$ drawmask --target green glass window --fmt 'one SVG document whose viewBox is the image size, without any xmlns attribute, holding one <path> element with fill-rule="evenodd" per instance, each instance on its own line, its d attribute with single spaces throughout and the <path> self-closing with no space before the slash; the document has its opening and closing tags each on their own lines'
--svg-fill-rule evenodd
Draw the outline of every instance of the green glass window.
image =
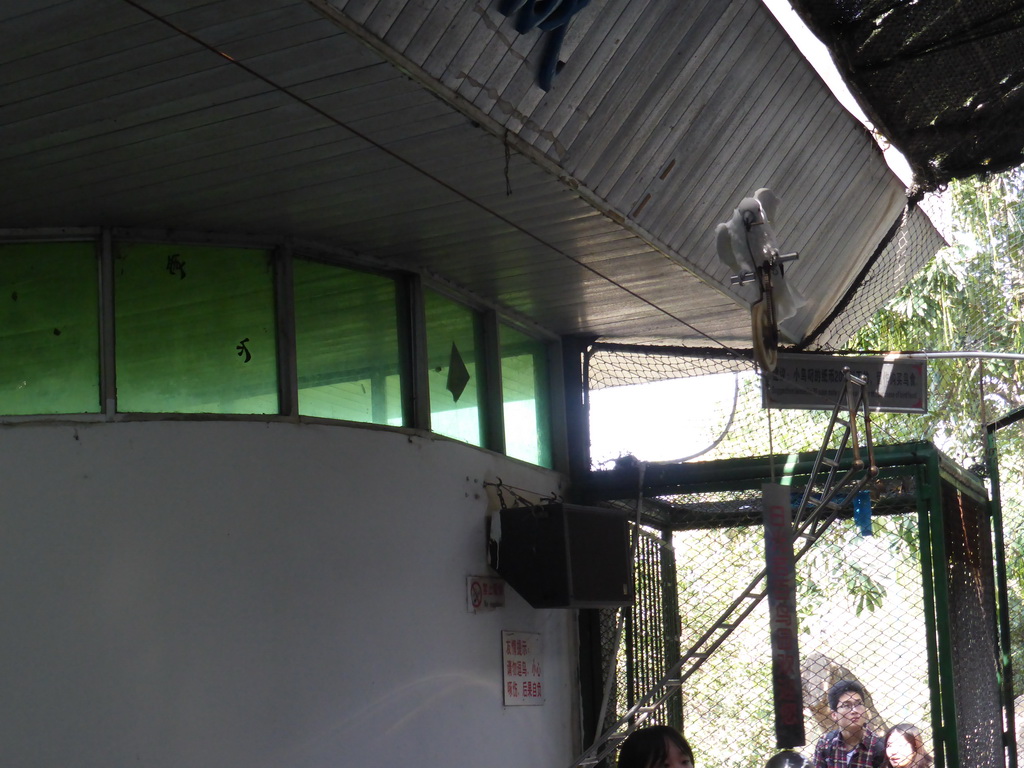
<svg viewBox="0 0 1024 768">
<path fill-rule="evenodd" d="M 482 372 L 481 347 L 481 320 L 477 313 L 430 290 L 424 290 L 426 325 L 429 389 L 432 431 L 475 445 L 481 445 L 484 432 L 482 426 L 484 391 L 481 379 Z"/>
<path fill-rule="evenodd" d="M 203 246 L 187 246 L 164 244 L 119 244 L 115 252 L 115 320 L 118 411 L 127 412 L 233 413 L 268 414 L 278 412 L 277 362 L 272 258 L 269 251 Z"/>
<path fill-rule="evenodd" d="M 503 324 L 499 325 L 504 426 L 507 455 L 542 466 L 551 467 L 548 364 L 546 344 Z"/>
<path fill-rule="evenodd" d="M 0 319 L 0 412 L 10 415 L 96 413 L 100 411 L 99 377 L 99 301 L 96 247 L 93 243 L 0 244 L 0 298 L 3 308 Z"/>
<path fill-rule="evenodd" d="M 403 426 L 400 372 L 400 358 L 395 285 L 392 279 L 311 261 L 295 260 L 294 265 L 294 284 L 299 410 L 302 415 L 396 426 Z"/>
</svg>

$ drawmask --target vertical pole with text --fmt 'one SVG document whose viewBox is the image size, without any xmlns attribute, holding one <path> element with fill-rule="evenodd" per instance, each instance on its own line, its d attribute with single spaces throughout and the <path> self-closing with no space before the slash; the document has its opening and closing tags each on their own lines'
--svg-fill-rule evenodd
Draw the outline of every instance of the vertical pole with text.
<svg viewBox="0 0 1024 768">
<path fill-rule="evenodd" d="M 777 484 L 764 484 L 762 488 L 764 521 L 767 594 L 769 608 L 772 657 L 772 675 L 777 747 L 785 749 L 806 745 L 803 713 L 803 701 L 797 628 L 795 560 L 793 553 L 792 507 L 790 500 L 791 489 Z"/>
</svg>

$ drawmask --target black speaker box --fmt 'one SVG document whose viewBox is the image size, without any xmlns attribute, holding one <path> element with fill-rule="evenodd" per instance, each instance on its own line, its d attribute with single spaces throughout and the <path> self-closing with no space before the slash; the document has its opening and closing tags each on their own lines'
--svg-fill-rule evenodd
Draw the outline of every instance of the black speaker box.
<svg viewBox="0 0 1024 768">
<path fill-rule="evenodd" d="M 627 606 L 633 603 L 628 517 L 625 512 L 559 503 L 548 503 L 535 506 L 502 509 L 492 517 L 489 550 L 490 564 L 514 590 L 536 608 L 594 608 Z"/>
</svg>

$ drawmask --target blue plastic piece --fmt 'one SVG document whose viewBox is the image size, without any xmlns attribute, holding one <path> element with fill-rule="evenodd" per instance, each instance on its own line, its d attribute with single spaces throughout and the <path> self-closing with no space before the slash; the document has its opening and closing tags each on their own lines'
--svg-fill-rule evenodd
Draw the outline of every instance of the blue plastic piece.
<svg viewBox="0 0 1024 768">
<path fill-rule="evenodd" d="M 871 495 L 869 490 L 861 490 L 857 494 L 854 500 L 853 507 L 854 512 L 853 517 L 855 525 L 857 526 L 861 535 L 866 536 L 873 536 L 871 508 Z"/>
</svg>

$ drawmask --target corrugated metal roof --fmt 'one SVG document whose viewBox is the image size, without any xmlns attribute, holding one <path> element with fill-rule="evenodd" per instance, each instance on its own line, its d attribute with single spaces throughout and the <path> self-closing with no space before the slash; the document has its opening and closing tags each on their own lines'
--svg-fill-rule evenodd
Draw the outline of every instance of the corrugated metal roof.
<svg viewBox="0 0 1024 768">
<path fill-rule="evenodd" d="M 0 7 L 0 170 L 0 226 L 7 228 L 98 225 L 254 234 L 322 242 L 392 266 L 427 271 L 557 333 L 749 346 L 748 288 L 732 290 L 714 251 L 714 228 L 754 188 L 771 186 L 783 200 L 778 227 L 785 249 L 801 251 L 800 263 L 788 273 L 813 300 L 799 321 L 809 331 L 831 311 L 902 209 L 904 191 L 864 129 L 840 108 L 761 3 L 668 0 L 594 1 L 573 19 L 561 50 L 564 66 L 547 93 L 536 85 L 543 35 L 517 32 L 493 0 L 288 2 L 281 0 L 21 0 Z"/>
</svg>

